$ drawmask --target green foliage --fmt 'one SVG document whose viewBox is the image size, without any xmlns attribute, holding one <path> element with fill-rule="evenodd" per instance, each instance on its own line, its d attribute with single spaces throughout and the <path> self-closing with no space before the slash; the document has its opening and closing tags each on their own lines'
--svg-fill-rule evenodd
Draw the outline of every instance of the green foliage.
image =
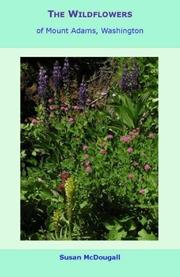
<svg viewBox="0 0 180 277">
<path fill-rule="evenodd" d="M 158 238 L 152 233 L 149 234 L 145 231 L 147 230 L 142 229 L 142 230 L 138 232 L 139 238 L 138 236 L 138 240 L 155 240 Z"/>
<path fill-rule="evenodd" d="M 123 125 L 127 126 L 129 128 L 134 128 L 138 126 L 145 110 L 145 105 L 146 99 L 145 97 L 139 98 L 138 102 L 133 101 L 133 99 L 126 95 L 121 95 L 117 89 L 116 88 L 116 92 L 117 98 L 116 96 L 115 102 L 108 104 L 115 113 L 116 117 L 116 123 L 115 127 L 119 127 L 118 126 L 122 128 Z M 113 127 L 113 121 L 111 126 Z M 111 114 L 111 109 L 110 112 Z"/>
</svg>

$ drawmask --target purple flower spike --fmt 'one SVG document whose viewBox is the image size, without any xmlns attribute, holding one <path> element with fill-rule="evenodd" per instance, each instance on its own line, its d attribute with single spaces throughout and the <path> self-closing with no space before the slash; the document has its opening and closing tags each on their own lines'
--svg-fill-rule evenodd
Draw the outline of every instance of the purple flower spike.
<svg viewBox="0 0 180 277">
<path fill-rule="evenodd" d="M 79 89 L 79 105 L 83 107 L 87 106 L 86 105 L 87 97 L 87 93 L 86 84 L 83 82 L 82 82 Z"/>
<path fill-rule="evenodd" d="M 128 66 L 128 64 L 125 64 L 123 70 L 123 71 L 120 83 L 120 87 L 123 92 L 130 93 L 139 89 L 139 70 L 138 65 L 134 62 L 135 63 L 131 66 Z"/>
<path fill-rule="evenodd" d="M 38 92 L 39 96 L 43 98 L 44 100 L 46 97 L 46 91 L 47 87 L 48 77 L 46 74 L 46 70 L 42 67 L 41 66 L 39 70 L 38 81 Z"/>
<path fill-rule="evenodd" d="M 59 86 L 61 82 L 62 78 L 61 70 L 61 66 L 59 66 L 59 62 L 57 61 L 56 61 L 53 68 L 53 77 L 52 75 L 54 87 L 57 89 Z"/>
<path fill-rule="evenodd" d="M 65 58 L 63 67 L 62 72 L 62 77 L 65 89 L 67 90 L 69 86 L 70 69 L 70 67 L 69 63 L 68 58 Z"/>
</svg>

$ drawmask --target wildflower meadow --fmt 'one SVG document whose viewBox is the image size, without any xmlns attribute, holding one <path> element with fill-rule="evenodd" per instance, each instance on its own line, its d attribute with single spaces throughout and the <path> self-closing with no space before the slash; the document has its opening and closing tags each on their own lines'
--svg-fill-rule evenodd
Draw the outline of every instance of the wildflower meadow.
<svg viewBox="0 0 180 277">
<path fill-rule="evenodd" d="M 64 58 L 22 57 L 21 62 L 21 204 L 21 240 L 158 240 L 158 57 L 118 57 L 112 58 L 88 57 Z"/>
</svg>

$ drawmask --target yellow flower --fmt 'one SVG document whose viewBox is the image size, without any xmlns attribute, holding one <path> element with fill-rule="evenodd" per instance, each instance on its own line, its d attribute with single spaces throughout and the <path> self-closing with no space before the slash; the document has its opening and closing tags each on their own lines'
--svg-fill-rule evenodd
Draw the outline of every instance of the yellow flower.
<svg viewBox="0 0 180 277">
<path fill-rule="evenodd" d="M 61 211 L 58 209 L 53 212 L 52 220 L 52 224 L 55 228 L 56 229 L 59 227 L 60 223 L 61 215 Z"/>
<path fill-rule="evenodd" d="M 68 219 L 70 222 L 72 215 L 73 203 L 73 199 L 75 188 L 75 183 L 73 177 L 69 177 L 65 183 L 65 193 L 67 201 L 67 213 Z"/>
</svg>

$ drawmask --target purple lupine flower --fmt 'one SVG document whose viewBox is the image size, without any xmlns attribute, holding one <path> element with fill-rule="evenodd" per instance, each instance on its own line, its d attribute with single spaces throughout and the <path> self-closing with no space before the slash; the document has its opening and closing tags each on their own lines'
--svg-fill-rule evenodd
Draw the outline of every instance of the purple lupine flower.
<svg viewBox="0 0 180 277">
<path fill-rule="evenodd" d="M 69 85 L 70 69 L 70 67 L 69 62 L 67 57 L 66 59 L 65 57 L 64 64 L 62 70 L 62 75 L 63 83 L 66 91 L 67 89 L 68 91 Z"/>
<path fill-rule="evenodd" d="M 62 80 L 61 67 L 62 66 L 60 66 L 58 61 L 56 61 L 53 67 L 53 72 L 52 76 L 54 87 L 57 89 L 60 84 L 61 80 Z"/>
<path fill-rule="evenodd" d="M 134 91 L 139 89 L 140 88 L 139 81 L 139 68 L 136 62 L 134 62 L 131 72 L 131 90 Z"/>
<path fill-rule="evenodd" d="M 128 90 L 128 66 L 126 63 L 123 68 L 122 76 L 120 82 L 120 87 L 122 91 L 127 92 Z"/>
<path fill-rule="evenodd" d="M 80 83 L 79 92 L 79 105 L 83 107 L 85 107 L 87 99 L 87 96 L 86 92 L 87 94 L 86 84 L 82 81 L 81 85 Z"/>
<path fill-rule="evenodd" d="M 38 93 L 41 98 L 44 99 L 46 98 L 46 91 L 47 87 L 48 77 L 46 73 L 46 69 L 45 71 L 44 67 L 41 66 L 39 70 L 38 79 Z"/>
<path fill-rule="evenodd" d="M 124 66 L 122 75 L 120 83 L 120 87 L 123 92 L 131 93 L 132 92 L 138 90 L 140 86 L 139 85 L 139 69 L 137 63 L 134 62 L 131 66 L 126 63 Z"/>
</svg>

